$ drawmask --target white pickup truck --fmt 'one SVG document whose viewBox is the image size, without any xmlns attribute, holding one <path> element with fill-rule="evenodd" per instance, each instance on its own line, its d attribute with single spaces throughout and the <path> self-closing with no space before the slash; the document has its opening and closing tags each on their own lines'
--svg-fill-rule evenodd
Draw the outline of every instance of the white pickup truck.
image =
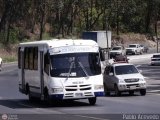
<svg viewBox="0 0 160 120">
<path fill-rule="evenodd" d="M 109 53 L 110 53 L 110 58 L 113 58 L 117 56 L 118 55 L 125 55 L 125 50 L 123 46 L 114 46 Z"/>
<path fill-rule="evenodd" d="M 128 48 L 126 48 L 126 55 L 131 54 L 142 54 L 143 52 L 143 51 L 140 46 L 140 44 L 129 44 Z"/>
</svg>

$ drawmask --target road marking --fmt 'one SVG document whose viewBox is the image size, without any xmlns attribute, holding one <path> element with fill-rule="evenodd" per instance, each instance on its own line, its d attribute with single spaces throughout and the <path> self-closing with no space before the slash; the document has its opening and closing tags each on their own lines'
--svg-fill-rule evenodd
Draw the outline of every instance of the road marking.
<svg viewBox="0 0 160 120">
<path fill-rule="evenodd" d="M 136 65 L 136 67 L 140 67 L 142 65 Z"/>
<path fill-rule="evenodd" d="M 160 90 L 149 90 L 151 91 L 147 91 L 150 93 L 160 92 Z"/>
<path fill-rule="evenodd" d="M 4 74 L 10 72 L 18 70 L 16 69 L 18 68 L 15 69 L 3 71 L 3 69 L 0 73 L 0 74 Z"/>
<path fill-rule="evenodd" d="M 111 119 L 107 119 L 101 118 L 93 117 L 81 115 L 74 115 L 76 116 L 86 118 L 97 120 L 109 120 Z"/>
<path fill-rule="evenodd" d="M 20 105 L 24 106 L 25 107 L 34 108 L 34 106 L 27 105 L 22 103 L 17 103 Z"/>
<path fill-rule="evenodd" d="M 147 95 L 156 95 L 160 96 L 160 94 L 156 93 L 158 94 L 154 93 L 147 93 Z"/>
<path fill-rule="evenodd" d="M 4 98 L 0 96 L 0 100 L 2 100 Z"/>
</svg>

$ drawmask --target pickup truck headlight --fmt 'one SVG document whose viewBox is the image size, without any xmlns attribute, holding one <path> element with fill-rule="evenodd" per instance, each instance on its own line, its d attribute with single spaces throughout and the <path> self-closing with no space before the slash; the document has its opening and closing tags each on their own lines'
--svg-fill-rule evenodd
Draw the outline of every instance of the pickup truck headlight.
<svg viewBox="0 0 160 120">
<path fill-rule="evenodd" d="M 144 81 L 144 79 L 140 78 L 139 81 Z"/>
<path fill-rule="evenodd" d="M 121 52 L 117 52 L 116 54 L 121 54 Z"/>
<path fill-rule="evenodd" d="M 119 83 L 124 83 L 126 82 L 122 79 L 119 79 Z"/>
</svg>

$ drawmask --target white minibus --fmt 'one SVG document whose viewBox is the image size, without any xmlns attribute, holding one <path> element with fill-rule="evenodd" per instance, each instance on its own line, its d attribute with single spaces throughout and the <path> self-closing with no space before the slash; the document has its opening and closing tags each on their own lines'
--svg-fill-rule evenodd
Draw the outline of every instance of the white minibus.
<svg viewBox="0 0 160 120">
<path fill-rule="evenodd" d="M 61 100 L 71 100 L 84 99 L 88 99 L 90 104 L 93 105 L 96 103 L 96 98 L 100 96 L 104 96 L 103 82 L 103 78 L 101 70 L 99 47 L 97 43 L 91 40 L 87 40 L 75 39 L 76 40 L 68 39 L 54 39 L 50 40 L 46 40 L 30 42 L 22 43 L 19 44 L 18 53 L 18 65 L 19 91 L 29 96 L 29 100 L 33 100 L 35 98 L 39 98 L 44 101 Z"/>
</svg>

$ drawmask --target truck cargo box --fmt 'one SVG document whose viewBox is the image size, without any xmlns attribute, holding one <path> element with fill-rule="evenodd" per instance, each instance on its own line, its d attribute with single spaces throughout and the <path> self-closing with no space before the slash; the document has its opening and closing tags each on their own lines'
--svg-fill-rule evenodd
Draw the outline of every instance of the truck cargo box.
<svg viewBox="0 0 160 120">
<path fill-rule="evenodd" d="M 107 35 L 106 35 L 106 31 L 86 31 L 88 32 L 83 32 L 82 35 L 82 39 L 91 39 L 97 42 L 100 48 L 109 48 L 107 47 L 111 48 L 111 31 L 107 31 Z M 107 41 L 107 37 L 108 35 L 108 42 Z M 107 46 L 107 42 L 108 44 Z"/>
</svg>

